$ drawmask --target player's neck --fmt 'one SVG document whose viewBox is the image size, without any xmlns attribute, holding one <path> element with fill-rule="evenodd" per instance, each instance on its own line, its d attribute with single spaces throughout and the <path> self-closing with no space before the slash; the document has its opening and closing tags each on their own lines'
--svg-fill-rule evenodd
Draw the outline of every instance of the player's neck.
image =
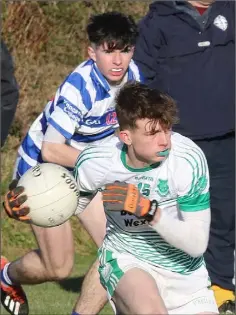
<svg viewBox="0 0 236 315">
<path fill-rule="evenodd" d="M 147 167 L 151 165 L 145 161 L 143 161 L 136 156 L 135 151 L 134 153 L 132 146 L 128 147 L 126 157 L 126 164 L 130 167 L 136 169 L 146 168 Z"/>
</svg>

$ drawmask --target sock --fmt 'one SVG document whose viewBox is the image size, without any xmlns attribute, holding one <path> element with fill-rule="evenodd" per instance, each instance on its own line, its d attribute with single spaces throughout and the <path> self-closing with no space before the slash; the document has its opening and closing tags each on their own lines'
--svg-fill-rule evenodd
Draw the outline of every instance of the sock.
<svg viewBox="0 0 236 315">
<path fill-rule="evenodd" d="M 216 285 L 212 285 L 211 288 L 214 292 L 215 297 L 217 305 L 219 308 L 225 301 L 230 300 L 235 300 L 235 296 L 233 291 L 225 289 L 222 288 Z"/>
<path fill-rule="evenodd" d="M 12 286 L 13 284 L 11 280 L 8 275 L 8 268 L 10 264 L 11 263 L 7 263 L 1 271 L 1 280 L 5 285 Z"/>
<path fill-rule="evenodd" d="M 71 315 L 81 315 L 75 311 L 73 311 Z"/>
</svg>

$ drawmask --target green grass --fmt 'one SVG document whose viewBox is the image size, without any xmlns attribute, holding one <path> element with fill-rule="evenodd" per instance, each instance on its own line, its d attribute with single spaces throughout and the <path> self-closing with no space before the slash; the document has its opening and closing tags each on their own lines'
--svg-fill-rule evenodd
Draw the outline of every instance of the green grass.
<svg viewBox="0 0 236 315">
<path fill-rule="evenodd" d="M 59 283 L 46 283 L 38 285 L 34 285 L 30 286 L 28 285 L 24 286 L 24 288 L 28 298 L 30 309 L 30 315 L 53 314 L 60 315 L 70 315 L 73 307 L 78 296 L 79 296 L 82 283 L 85 274 L 95 259 L 95 256 L 86 256 L 80 257 L 77 255 L 75 260 L 75 264 L 74 271 L 70 278 Z M 109 304 L 107 304 L 100 314 L 104 315 L 113 314 L 112 310 Z M 4 315 L 8 314 L 2 306 L 1 307 L 0 314 Z"/>
</svg>

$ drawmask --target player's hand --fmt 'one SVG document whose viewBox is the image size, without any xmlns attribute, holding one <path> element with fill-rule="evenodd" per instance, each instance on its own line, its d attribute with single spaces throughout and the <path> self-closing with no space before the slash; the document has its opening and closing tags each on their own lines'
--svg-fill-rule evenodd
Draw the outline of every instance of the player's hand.
<svg viewBox="0 0 236 315">
<path fill-rule="evenodd" d="M 124 210 L 138 217 L 144 217 L 148 220 L 151 221 L 156 212 L 157 208 L 158 208 L 158 204 L 156 200 L 151 201 L 143 196 L 135 185 L 131 184 L 128 184 L 124 182 L 114 182 L 106 185 L 104 190 L 101 191 L 103 196 L 103 201 L 104 205 L 107 210 L 120 211 Z"/>
<path fill-rule="evenodd" d="M 20 186 L 17 187 L 18 180 L 13 180 L 9 186 L 9 192 L 5 194 L 4 199 L 3 206 L 8 216 L 17 220 L 28 222 L 30 221 L 30 219 L 27 215 L 30 211 L 29 207 L 21 205 L 27 200 L 27 196 L 25 195 L 21 195 L 24 191 L 24 187 Z"/>
</svg>

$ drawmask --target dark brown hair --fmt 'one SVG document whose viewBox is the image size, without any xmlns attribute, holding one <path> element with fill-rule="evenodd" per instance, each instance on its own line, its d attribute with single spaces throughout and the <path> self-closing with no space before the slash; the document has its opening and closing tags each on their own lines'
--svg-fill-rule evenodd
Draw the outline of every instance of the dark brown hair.
<svg viewBox="0 0 236 315">
<path fill-rule="evenodd" d="M 113 11 L 91 16 L 88 23 L 87 28 L 87 32 L 90 42 L 95 44 L 99 46 L 105 43 L 107 44 L 109 50 L 112 51 L 117 49 L 120 50 L 130 46 L 134 46 L 138 35 L 138 30 L 134 20 L 131 16 L 127 16 L 119 12 Z"/>
<path fill-rule="evenodd" d="M 155 89 L 150 88 L 144 84 L 137 82 L 127 82 L 121 89 L 118 94 L 116 98 L 116 109 L 118 121 L 120 126 L 120 130 L 129 129 L 136 129 L 136 121 L 140 119 L 149 119 L 152 123 L 151 132 L 155 133 L 156 125 L 158 121 L 164 129 L 170 129 L 174 124 L 178 122 L 177 108 L 174 100 L 168 95 Z"/>
</svg>

